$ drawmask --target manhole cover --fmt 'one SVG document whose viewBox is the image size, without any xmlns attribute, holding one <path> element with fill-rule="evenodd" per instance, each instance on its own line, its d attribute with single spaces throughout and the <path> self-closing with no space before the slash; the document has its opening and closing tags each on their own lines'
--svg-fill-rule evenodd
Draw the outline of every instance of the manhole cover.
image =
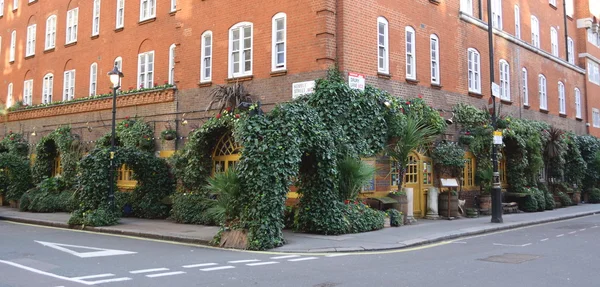
<svg viewBox="0 0 600 287">
<path fill-rule="evenodd" d="M 479 259 L 479 260 L 484 261 L 500 263 L 515 264 L 519 264 L 528 261 L 534 260 L 540 258 L 540 256 L 527 254 L 520 254 L 506 253 L 502 255 L 497 255 L 488 257 L 483 259 Z"/>
</svg>

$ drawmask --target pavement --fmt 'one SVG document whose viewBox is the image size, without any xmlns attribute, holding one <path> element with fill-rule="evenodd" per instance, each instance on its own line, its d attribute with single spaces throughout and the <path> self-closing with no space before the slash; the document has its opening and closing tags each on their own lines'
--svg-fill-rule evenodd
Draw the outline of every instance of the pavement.
<svg viewBox="0 0 600 287">
<path fill-rule="evenodd" d="M 503 216 L 504 224 L 490 223 L 490 216 L 471 219 L 464 218 L 453 220 L 418 220 L 415 224 L 396 228 L 386 228 L 376 231 L 364 233 L 333 236 L 297 233 L 288 230 L 284 230 L 285 245 L 271 251 L 286 253 L 315 253 L 372 251 L 400 249 L 424 245 L 469 236 L 575 218 L 600 213 L 600 205 L 582 204 L 575 206 L 549 211 L 534 213 L 507 214 Z M 178 224 L 168 220 L 152 220 L 132 218 L 122 218 L 119 225 L 107 227 L 86 227 L 85 230 L 103 233 L 108 233 L 189 243 L 208 245 L 218 230 L 218 227 L 196 225 Z M 0 207 L 0 220 L 4 220 L 48 226 L 70 228 L 66 223 L 69 217 L 69 213 L 33 213 L 23 212 L 6 207 Z"/>
</svg>

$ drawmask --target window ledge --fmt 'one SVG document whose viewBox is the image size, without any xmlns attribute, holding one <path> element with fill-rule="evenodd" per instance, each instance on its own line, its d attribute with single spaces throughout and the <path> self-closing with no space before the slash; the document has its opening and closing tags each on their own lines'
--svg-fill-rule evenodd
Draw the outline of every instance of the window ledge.
<svg viewBox="0 0 600 287">
<path fill-rule="evenodd" d="M 202 82 L 198 83 L 198 86 L 201 87 L 208 87 L 212 85 L 212 81 L 208 81 L 206 82 Z"/>
<path fill-rule="evenodd" d="M 539 111 L 542 113 L 548 114 L 550 112 L 548 110 L 540 108 Z"/>
<path fill-rule="evenodd" d="M 477 98 L 482 98 L 483 96 L 483 94 L 477 92 L 469 91 L 468 94 L 469 96 Z"/>
<path fill-rule="evenodd" d="M 177 9 L 175 10 L 171 10 L 169 13 L 170 17 L 171 16 L 177 15 L 175 14 L 179 11 L 181 11 L 181 9 Z"/>
<path fill-rule="evenodd" d="M 55 49 L 54 47 L 52 48 L 51 48 L 44 50 L 45 55 L 46 53 L 50 53 L 56 50 Z"/>
<path fill-rule="evenodd" d="M 229 83 L 233 83 L 240 82 L 249 81 L 253 79 L 253 75 L 249 75 L 247 76 L 243 76 L 231 78 L 226 79 L 226 82 Z"/>
<path fill-rule="evenodd" d="M 8 62 L 11 64 L 14 64 L 15 62 L 15 60 L 13 60 Z"/>
<path fill-rule="evenodd" d="M 559 116 L 563 118 L 567 118 L 567 115 L 563 113 L 559 113 Z"/>
<path fill-rule="evenodd" d="M 89 38 L 93 39 L 91 40 L 99 38 L 99 34 L 97 35 L 93 35 Z"/>
<path fill-rule="evenodd" d="M 502 104 L 511 105 L 514 103 L 510 100 L 500 99 L 500 101 Z"/>
<path fill-rule="evenodd" d="M 524 106 L 524 109 L 530 109 L 530 106 L 528 104 L 524 104 L 523 108 Z"/>
<path fill-rule="evenodd" d="M 121 28 L 117 28 L 113 31 L 117 32 L 120 32 L 124 30 L 124 27 L 119 27 Z"/>
<path fill-rule="evenodd" d="M 573 16 L 571 15 L 567 15 L 567 18 L 572 21 L 573 20 Z"/>
<path fill-rule="evenodd" d="M 378 78 L 390 80 L 392 76 L 390 75 L 392 74 L 386 73 L 378 72 L 377 74 Z"/>
<path fill-rule="evenodd" d="M 142 25 L 156 21 L 156 17 L 153 17 L 151 18 L 139 21 L 138 24 L 138 25 Z"/>
<path fill-rule="evenodd" d="M 434 89 L 440 90 L 444 87 L 442 85 L 434 83 L 431 83 L 431 87 Z"/>
<path fill-rule="evenodd" d="M 415 79 L 411 79 L 407 78 L 404 80 L 409 84 L 416 85 L 420 82 L 419 81 Z"/>
<path fill-rule="evenodd" d="M 33 0 L 35 1 L 28 2 L 28 5 L 32 5 L 38 2 L 38 0 Z"/>
<path fill-rule="evenodd" d="M 272 78 L 273 77 L 283 76 L 287 74 L 287 70 L 280 70 L 276 71 L 272 71 L 270 74 Z"/>
<path fill-rule="evenodd" d="M 554 4 L 549 3 L 549 6 L 555 10 L 559 9 L 556 7 L 558 6 L 552 5 Z"/>
<path fill-rule="evenodd" d="M 583 121 L 583 119 L 579 117 L 574 118 L 577 120 L 575 121 L 581 121 L 579 122 Z"/>
<path fill-rule="evenodd" d="M 73 42 L 72 42 L 64 45 L 65 49 L 67 47 L 75 46 L 77 43 L 77 41 Z"/>
<path fill-rule="evenodd" d="M 35 57 L 35 55 L 30 55 L 28 56 L 27 56 L 24 58 L 25 60 L 30 59 Z"/>
<path fill-rule="evenodd" d="M 438 5 L 440 4 L 440 1 L 438 0 L 429 0 L 429 2 L 433 4 Z"/>
</svg>

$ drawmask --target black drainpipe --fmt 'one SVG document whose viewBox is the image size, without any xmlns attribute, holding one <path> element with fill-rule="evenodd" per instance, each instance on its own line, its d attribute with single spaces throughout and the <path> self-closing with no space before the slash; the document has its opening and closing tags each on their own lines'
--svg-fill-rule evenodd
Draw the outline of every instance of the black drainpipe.
<svg viewBox="0 0 600 287">
<path fill-rule="evenodd" d="M 569 60 L 569 51 L 568 34 L 567 21 L 567 17 L 566 4 L 567 0 L 563 0 L 564 16 L 564 28 L 565 42 L 566 54 L 565 52 L 567 63 Z M 571 56 L 575 57 L 575 51 L 573 51 L 573 55 Z"/>
</svg>

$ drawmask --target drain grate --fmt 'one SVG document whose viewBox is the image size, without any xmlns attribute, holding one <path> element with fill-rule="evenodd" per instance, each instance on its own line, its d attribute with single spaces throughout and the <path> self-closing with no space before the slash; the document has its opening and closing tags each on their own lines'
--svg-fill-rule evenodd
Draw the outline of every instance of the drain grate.
<svg viewBox="0 0 600 287">
<path fill-rule="evenodd" d="M 502 255 L 496 255 L 492 256 L 482 259 L 478 259 L 478 260 L 498 263 L 515 264 L 519 264 L 525 262 L 534 260 L 540 258 L 541 256 L 526 254 L 506 253 Z"/>
</svg>

